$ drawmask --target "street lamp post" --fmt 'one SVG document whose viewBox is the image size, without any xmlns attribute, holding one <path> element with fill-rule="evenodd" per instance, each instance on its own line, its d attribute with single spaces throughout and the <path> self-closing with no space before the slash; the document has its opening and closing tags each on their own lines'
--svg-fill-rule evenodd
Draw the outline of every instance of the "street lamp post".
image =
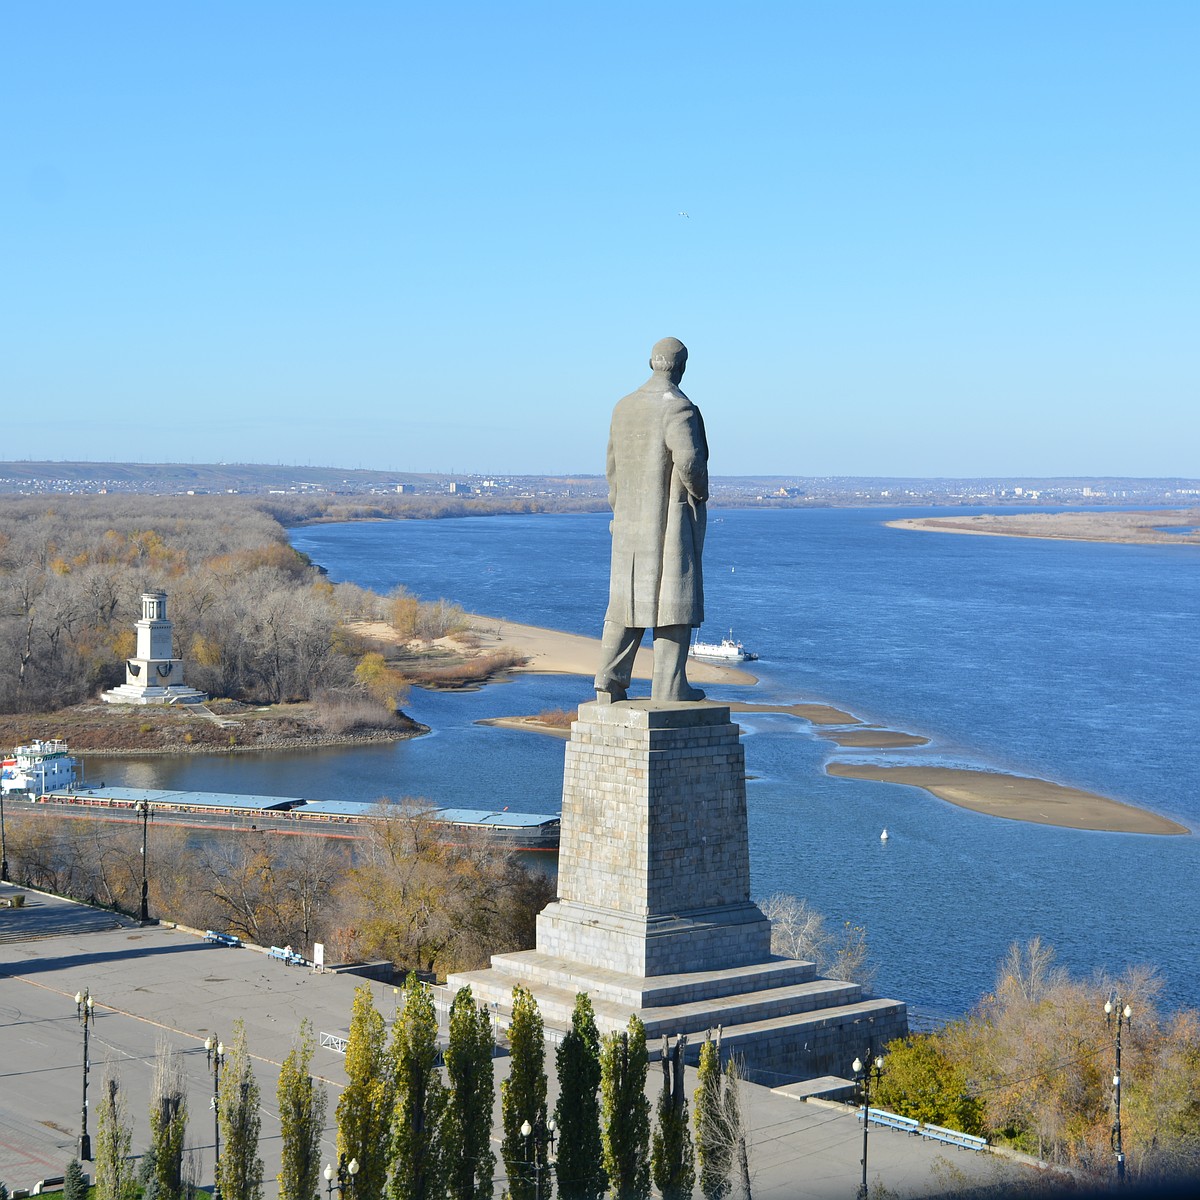
<svg viewBox="0 0 1200 1200">
<path fill-rule="evenodd" d="M 1113 1099 L 1114 1119 L 1111 1136 L 1111 1144 L 1116 1157 L 1118 1184 L 1123 1184 L 1125 1175 L 1125 1158 L 1123 1150 L 1120 1111 L 1121 1107 L 1121 1040 L 1123 1024 L 1131 1023 L 1132 1009 L 1128 1004 L 1122 1005 L 1120 998 L 1105 1001 L 1104 1010 L 1108 1027 L 1113 1028 L 1115 1017 L 1115 1068 L 1113 1078 Z"/>
<path fill-rule="evenodd" d="M 857 1056 L 852 1065 L 855 1081 L 861 1091 L 863 1108 L 863 1152 L 861 1161 L 862 1169 L 861 1183 L 857 1194 L 860 1200 L 868 1200 L 868 1167 L 868 1139 L 870 1108 L 870 1089 L 872 1077 L 877 1081 L 882 1077 L 883 1056 L 876 1056 L 873 1061 L 868 1047 L 866 1066 Z"/>
<path fill-rule="evenodd" d="M 8 864 L 6 854 L 6 844 L 4 820 L 3 792 L 0 788 L 0 881 L 9 882 Z"/>
<path fill-rule="evenodd" d="M 148 871 L 147 848 L 147 826 L 150 808 L 146 800 L 140 800 L 136 806 L 142 817 L 142 845 L 141 849 L 142 869 L 141 901 L 140 910 L 140 921 L 144 924 L 149 922 L 148 909 Z"/>
<path fill-rule="evenodd" d="M 344 1160 L 344 1156 L 339 1162 L 339 1190 L 344 1194 L 347 1184 L 347 1176 L 351 1196 L 355 1196 L 355 1177 L 359 1171 L 360 1165 L 356 1158 L 352 1157 L 342 1173 L 341 1164 Z"/>
<path fill-rule="evenodd" d="M 81 1161 L 92 1161 L 91 1141 L 87 1125 L 88 1119 L 88 1101 L 87 1097 L 89 1069 L 89 1026 L 92 1018 L 93 1000 L 89 988 L 85 987 L 84 991 L 76 993 L 75 1000 L 77 1011 L 77 1018 L 83 1025 L 83 1053 L 81 1131 L 78 1143 L 78 1156 Z"/>
<path fill-rule="evenodd" d="M 557 1125 L 552 1117 L 547 1123 L 540 1116 L 533 1125 L 526 1119 L 519 1130 L 526 1143 L 526 1162 L 532 1166 L 535 1187 L 534 1200 L 541 1200 L 541 1184 L 542 1160 L 545 1153 L 547 1171 L 553 1166 L 554 1144 Z"/>
<path fill-rule="evenodd" d="M 211 1104 L 214 1116 L 214 1181 L 213 1200 L 220 1200 L 219 1168 L 220 1156 L 219 1099 L 219 1074 L 225 1058 L 224 1045 L 215 1034 L 209 1034 L 204 1043 L 208 1064 L 213 1070 L 213 1093 Z"/>
<path fill-rule="evenodd" d="M 322 1173 L 327 1185 L 328 1199 L 332 1200 L 335 1177 L 339 1196 L 344 1196 L 349 1183 L 351 1195 L 354 1194 L 353 1184 L 354 1178 L 360 1170 L 360 1164 L 353 1156 L 347 1164 L 344 1154 L 339 1156 L 337 1168 L 327 1163 Z"/>
</svg>

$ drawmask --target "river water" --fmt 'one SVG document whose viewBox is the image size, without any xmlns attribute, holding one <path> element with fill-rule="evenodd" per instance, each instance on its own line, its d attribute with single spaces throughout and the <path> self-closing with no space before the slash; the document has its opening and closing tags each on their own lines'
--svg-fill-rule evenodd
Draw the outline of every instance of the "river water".
<svg viewBox="0 0 1200 1200">
<path fill-rule="evenodd" d="M 965 766 L 1044 777 L 1147 807 L 1200 830 L 1200 779 L 1195 746 L 1200 719 L 1200 554 L 1192 547 L 1142 547 L 916 533 L 887 529 L 882 522 L 914 510 L 712 510 L 706 552 L 706 637 L 728 630 L 761 654 L 757 687 L 709 689 L 711 697 L 778 702 L 824 699 L 868 720 L 930 737 L 929 748 L 883 752 L 838 750 L 805 722 L 783 716 L 738 715 L 745 737 L 754 893 L 788 891 L 808 898 L 834 922 L 866 925 L 880 991 L 935 1014 L 962 1012 L 990 987 L 1007 944 L 1038 934 L 1056 948 L 1060 962 L 1081 975 L 1152 962 L 1164 975 L 1167 1005 L 1200 1004 L 1200 839 L 1081 832 L 996 819 L 956 808 L 915 788 L 827 777 L 823 768 L 832 758 Z M 472 693 L 413 693 L 405 708 L 434 733 L 396 746 L 274 755 L 91 763 L 89 773 L 132 785 L 355 799 L 418 794 L 440 803 L 555 813 L 560 802 L 563 744 L 559 739 L 475 725 L 479 718 L 574 706 L 591 695 L 587 680 L 563 676 L 525 676 Z M 294 531 L 292 542 L 340 580 L 386 591 L 400 583 L 426 600 L 443 597 L 496 617 L 596 635 L 607 595 L 607 517 L 558 515 L 324 525 Z"/>
</svg>

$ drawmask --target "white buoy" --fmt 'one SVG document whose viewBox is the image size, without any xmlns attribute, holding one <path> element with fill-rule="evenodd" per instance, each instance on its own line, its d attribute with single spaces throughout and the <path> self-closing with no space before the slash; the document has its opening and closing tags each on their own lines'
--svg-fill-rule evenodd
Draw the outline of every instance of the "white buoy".
<svg viewBox="0 0 1200 1200">
<path fill-rule="evenodd" d="M 886 827 L 882 832 L 880 836 L 881 840 L 884 841 L 888 840 L 889 836 Z"/>
</svg>

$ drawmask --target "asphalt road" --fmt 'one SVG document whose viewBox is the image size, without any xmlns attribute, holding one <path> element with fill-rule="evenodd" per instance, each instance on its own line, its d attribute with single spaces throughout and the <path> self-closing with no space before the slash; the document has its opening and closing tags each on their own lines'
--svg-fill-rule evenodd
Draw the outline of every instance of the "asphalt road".
<svg viewBox="0 0 1200 1200">
<path fill-rule="evenodd" d="M 212 1079 L 202 1042 L 211 1032 L 231 1041 L 236 1018 L 244 1021 L 262 1095 L 262 1142 L 268 1196 L 274 1196 L 280 1149 L 275 1091 L 279 1065 L 290 1049 L 302 1018 L 308 1017 L 317 1033 L 345 1031 L 359 977 L 286 966 L 253 949 L 217 947 L 184 930 L 137 923 L 76 904 L 28 892 L 25 909 L 0 908 L 0 1177 L 11 1189 L 62 1174 L 77 1145 L 81 1122 L 83 1034 L 73 996 L 86 987 L 94 997 L 89 1094 L 95 1106 L 106 1070 L 116 1073 L 127 1096 L 137 1154 L 149 1144 L 148 1108 L 157 1049 L 164 1042 L 181 1051 L 188 1079 L 189 1144 L 200 1183 L 211 1186 L 213 1167 Z M 862 1130 L 853 1112 L 838 1106 L 806 1102 L 785 1092 L 744 1084 L 755 1200 L 844 1200 L 854 1194 L 861 1176 Z M 868 1179 L 898 1197 L 932 1195 L 976 1184 L 1025 1178 L 1030 1170 L 990 1155 L 950 1149 L 890 1130 L 871 1128 Z M 329 1086 L 329 1122 L 323 1142 L 328 1161 L 335 1160 L 334 1108 L 345 1081 L 342 1057 L 333 1050 L 317 1048 L 312 1068 Z M 397 994 L 390 985 L 370 983 L 377 1007 L 390 1019 Z M 647 1092 L 656 1099 L 661 1075 L 652 1064 Z M 498 1130 L 500 1085 L 508 1059 L 496 1059 Z M 0 898 L 18 889 L 0 883 Z M 553 1089 L 553 1049 L 547 1053 Z"/>
</svg>

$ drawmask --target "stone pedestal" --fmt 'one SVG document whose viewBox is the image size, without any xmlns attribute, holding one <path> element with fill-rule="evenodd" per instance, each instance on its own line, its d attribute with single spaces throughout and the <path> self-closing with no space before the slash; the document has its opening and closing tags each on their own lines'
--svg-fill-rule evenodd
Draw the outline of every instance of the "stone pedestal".
<svg viewBox="0 0 1200 1200">
<path fill-rule="evenodd" d="M 583 705 L 566 752 L 559 866 L 559 897 L 538 918 L 537 949 L 571 960 L 595 962 L 629 974 L 652 976 L 708 968 L 741 966 L 770 956 L 770 924 L 750 901 L 750 875 L 744 781 L 744 753 L 727 708 L 704 704 L 661 706 L 648 701 Z"/>
<path fill-rule="evenodd" d="M 907 1031 L 905 1007 L 893 1001 L 864 999 L 857 984 L 817 979 L 813 964 L 779 958 L 770 953 L 770 924 L 751 900 L 743 749 L 727 707 L 709 703 L 668 705 L 641 700 L 581 706 L 565 756 L 558 897 L 537 919 L 537 950 L 493 956 L 490 970 L 451 975 L 451 988 L 470 983 L 475 997 L 507 1012 L 514 983 L 522 983 L 536 995 L 548 1028 L 567 1028 L 576 992 L 589 992 L 601 1032 L 624 1028 L 631 1013 L 639 1014 L 651 1039 L 686 1033 L 695 1037 L 721 1025 L 723 1048 L 743 1055 L 748 1069 L 761 1077 L 804 1078 L 846 1072 L 853 1058 Z"/>
</svg>

